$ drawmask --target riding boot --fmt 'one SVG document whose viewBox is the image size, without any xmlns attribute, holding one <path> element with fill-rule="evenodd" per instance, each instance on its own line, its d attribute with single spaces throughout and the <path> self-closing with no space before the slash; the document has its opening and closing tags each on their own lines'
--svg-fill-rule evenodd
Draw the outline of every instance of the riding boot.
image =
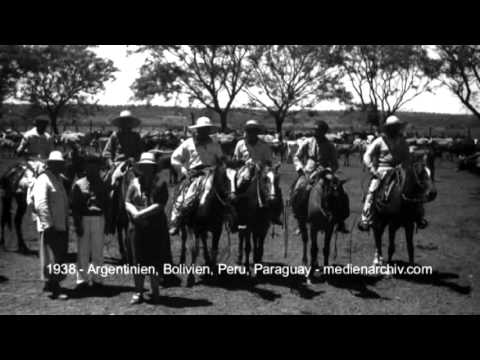
<svg viewBox="0 0 480 360">
<path fill-rule="evenodd" d="M 342 233 L 347 234 L 349 233 L 349 230 L 347 229 L 344 221 L 340 221 L 337 225 L 337 231 Z"/>
<path fill-rule="evenodd" d="M 416 222 L 417 224 L 418 229 L 421 229 L 422 230 L 429 226 L 427 225 L 429 224 L 427 220 L 424 218 L 421 219 Z"/>
</svg>

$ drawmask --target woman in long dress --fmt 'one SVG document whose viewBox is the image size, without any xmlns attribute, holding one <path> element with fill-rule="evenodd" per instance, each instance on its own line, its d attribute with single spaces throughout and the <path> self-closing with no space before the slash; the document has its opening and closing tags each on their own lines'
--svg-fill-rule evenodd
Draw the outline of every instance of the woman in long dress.
<svg viewBox="0 0 480 360">
<path fill-rule="evenodd" d="M 151 285 L 151 301 L 156 303 L 159 299 L 159 276 L 162 272 L 163 264 L 171 261 L 170 245 L 167 220 L 164 209 L 168 199 L 168 189 L 166 181 L 161 178 L 158 173 L 161 169 L 157 163 L 152 153 L 144 153 L 134 169 L 136 175 L 128 187 L 126 195 L 126 209 L 130 220 L 127 255 L 129 265 L 147 267 L 154 267 L 156 271 L 149 274 Z M 130 304 L 138 304 L 144 301 L 143 294 L 145 275 L 134 274 L 135 291 Z"/>
</svg>

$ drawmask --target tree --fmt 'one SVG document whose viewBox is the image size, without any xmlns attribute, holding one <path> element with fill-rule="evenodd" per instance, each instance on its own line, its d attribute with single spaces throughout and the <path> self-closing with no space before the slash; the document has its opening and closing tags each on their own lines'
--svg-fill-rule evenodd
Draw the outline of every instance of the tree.
<svg viewBox="0 0 480 360">
<path fill-rule="evenodd" d="M 252 75 L 253 85 L 245 89 L 253 105 L 263 107 L 275 120 L 277 131 L 282 137 L 282 124 L 293 107 L 311 107 L 321 100 L 337 98 L 343 101 L 350 98 L 340 81 L 342 76 L 338 66 L 339 62 L 338 54 L 333 46 L 285 45 L 267 45 L 257 47 L 254 54 L 250 58 L 253 71 Z"/>
<path fill-rule="evenodd" d="M 250 46 L 234 45 L 151 45 L 139 47 L 135 52 L 140 53 L 145 52 L 149 54 L 140 71 L 140 77 L 131 85 L 137 99 L 150 101 L 157 95 L 163 96 L 167 101 L 174 95 L 186 95 L 190 103 L 198 103 L 219 115 L 223 132 L 227 127 L 227 117 L 236 97 L 249 81 L 251 69 L 247 60 L 250 50 Z"/>
<path fill-rule="evenodd" d="M 22 45 L 0 45 L 0 119 L 3 115 L 2 106 L 5 100 L 15 95 L 16 89 L 23 72 L 30 68 L 31 69 L 33 65 L 30 61 L 30 59 L 26 50 Z"/>
<path fill-rule="evenodd" d="M 439 63 L 428 56 L 426 48 L 419 45 L 351 45 L 340 47 L 343 54 L 343 65 L 348 79 L 359 102 L 355 104 L 363 111 L 368 112 L 372 122 L 378 119 L 381 124 L 389 116 L 395 113 L 404 105 L 422 93 L 433 90 L 433 81 L 438 74 Z"/>
<path fill-rule="evenodd" d="M 441 74 L 440 78 L 443 84 L 447 86 L 474 115 L 480 120 L 480 104 L 479 100 L 480 88 L 480 45 L 437 45 L 437 53 L 440 57 L 441 65 Z"/>
<path fill-rule="evenodd" d="M 23 100 L 27 100 L 47 113 L 50 118 L 53 131 L 58 134 L 57 120 L 71 104 L 81 105 L 89 101 L 96 94 L 104 89 L 104 83 L 115 78 L 112 74 L 118 70 L 114 66 L 112 61 L 100 58 L 86 45 L 50 45 L 46 46 L 29 46 L 30 55 L 35 63 L 35 71 L 26 71 L 20 84 L 18 97 Z"/>
</svg>

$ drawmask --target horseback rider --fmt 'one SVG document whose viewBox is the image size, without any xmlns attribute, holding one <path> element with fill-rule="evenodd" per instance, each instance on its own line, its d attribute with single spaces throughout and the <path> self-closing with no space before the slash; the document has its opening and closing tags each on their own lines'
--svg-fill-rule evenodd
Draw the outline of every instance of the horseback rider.
<svg viewBox="0 0 480 360">
<path fill-rule="evenodd" d="M 248 169 L 245 179 L 246 183 L 253 178 L 255 170 L 259 167 L 268 166 L 272 166 L 272 152 L 270 146 L 264 141 L 257 136 L 262 132 L 262 126 L 255 120 L 248 120 L 245 125 L 245 138 L 238 141 L 235 148 L 233 156 L 233 160 L 238 162 L 243 165 L 247 165 Z M 274 213 L 271 220 L 274 224 L 281 225 L 282 221 L 279 219 L 282 209 L 272 209 Z M 281 205 L 283 202 L 279 202 Z"/>
<path fill-rule="evenodd" d="M 49 118 L 41 115 L 34 119 L 34 127 L 25 133 L 24 134 L 19 146 L 16 151 L 18 156 L 25 156 L 28 165 L 33 172 L 34 176 L 36 176 L 42 172 L 45 165 L 45 161 L 54 149 L 54 142 L 53 138 L 46 130 L 49 123 Z"/>
<path fill-rule="evenodd" d="M 174 235 L 178 234 L 182 215 L 184 215 L 184 204 L 200 195 L 196 191 L 198 183 L 204 174 L 201 170 L 206 167 L 215 166 L 223 161 L 224 156 L 219 143 L 213 140 L 210 135 L 216 127 L 208 117 L 201 117 L 197 119 L 196 124 L 189 127 L 194 132 L 192 137 L 184 141 L 173 153 L 171 157 L 171 164 L 184 178 L 180 185 L 177 197 L 173 203 L 170 221 L 171 222 L 169 231 L 170 235 Z"/>
<path fill-rule="evenodd" d="M 48 117 L 44 116 L 39 116 L 34 119 L 34 127 L 28 131 L 25 132 L 20 144 L 16 151 L 18 156 L 25 155 L 31 158 L 33 157 L 42 159 L 44 160 L 48 158 L 50 152 L 54 150 L 54 144 L 53 137 L 48 133 L 46 131 L 49 121 Z"/>
<path fill-rule="evenodd" d="M 328 124 L 324 121 L 320 120 L 316 124 L 315 132 L 314 136 L 306 139 L 299 147 L 293 159 L 295 169 L 298 174 L 298 178 L 294 184 L 293 188 L 293 192 L 301 191 L 307 188 L 310 182 L 310 175 L 320 167 L 326 168 L 330 168 L 333 173 L 339 169 L 337 154 L 334 144 L 325 137 L 329 130 Z M 340 221 L 338 225 L 337 230 L 344 233 L 348 233 L 344 221 Z"/>
<path fill-rule="evenodd" d="M 406 164 L 410 158 L 408 145 L 403 134 L 406 123 L 393 114 L 386 119 L 384 127 L 384 135 L 377 137 L 367 148 L 363 160 L 366 167 L 370 170 L 372 177 L 365 199 L 361 220 L 358 225 L 359 230 L 367 232 L 372 224 L 372 206 L 375 194 L 385 174 L 396 166 Z M 429 224 L 423 217 L 417 221 L 418 228 L 423 229 Z"/>
<path fill-rule="evenodd" d="M 112 125 L 116 126 L 118 130 L 112 133 L 103 151 L 102 156 L 107 159 L 110 166 L 112 166 L 128 159 L 138 160 L 143 151 L 143 144 L 139 133 L 132 130 L 141 124 L 141 120 L 132 115 L 131 111 L 125 110 L 120 113 L 120 115 L 112 120 Z"/>
</svg>

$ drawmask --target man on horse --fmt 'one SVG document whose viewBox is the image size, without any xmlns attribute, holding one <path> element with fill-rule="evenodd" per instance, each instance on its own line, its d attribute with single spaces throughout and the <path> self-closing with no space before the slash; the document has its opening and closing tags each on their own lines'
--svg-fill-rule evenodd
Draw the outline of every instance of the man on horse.
<svg viewBox="0 0 480 360">
<path fill-rule="evenodd" d="M 137 162 L 143 150 L 143 144 L 139 133 L 133 130 L 134 128 L 139 126 L 141 123 L 140 119 L 134 117 L 130 111 L 126 110 L 121 112 L 120 116 L 113 119 L 111 123 L 119 129 L 112 133 L 102 153 L 103 157 L 106 158 L 110 166 L 112 166 L 128 159 L 133 159 Z"/>
<path fill-rule="evenodd" d="M 217 127 L 212 124 L 210 119 L 206 117 L 201 117 L 197 120 L 195 125 L 188 127 L 195 132 L 192 137 L 184 141 L 173 153 L 171 157 L 171 164 L 184 178 L 179 187 L 176 198 L 173 204 L 170 221 L 171 222 L 169 231 L 170 235 L 174 235 L 178 234 L 182 218 L 189 203 L 194 203 L 200 196 L 197 189 L 201 188 L 198 183 L 204 178 L 204 173 L 202 169 L 216 165 L 222 162 L 224 157 L 223 153 L 219 144 L 211 138 L 212 131 Z"/>
<path fill-rule="evenodd" d="M 38 175 L 43 169 L 45 160 L 54 149 L 54 141 L 52 136 L 48 133 L 46 131 L 49 121 L 48 117 L 44 116 L 39 116 L 34 119 L 34 127 L 25 133 L 17 150 L 17 156 L 25 156 L 28 165 L 34 173 L 34 176 Z"/>
<path fill-rule="evenodd" d="M 385 134 L 378 137 L 368 146 L 363 159 L 365 166 L 370 170 L 372 177 L 365 200 L 361 220 L 358 225 L 359 230 L 364 231 L 368 231 L 372 224 L 372 206 L 376 191 L 385 175 L 391 170 L 397 166 L 407 163 L 410 159 L 409 148 L 407 143 L 403 135 L 403 130 L 406 124 L 396 116 L 392 115 L 386 119 L 384 129 Z M 417 221 L 418 228 L 423 229 L 429 224 L 423 217 Z"/>
<path fill-rule="evenodd" d="M 329 125 L 325 122 L 321 120 L 317 122 L 314 136 L 305 140 L 299 147 L 293 159 L 295 168 L 298 174 L 298 178 L 293 185 L 293 192 L 302 191 L 306 190 L 310 183 L 310 175 L 316 171 L 319 167 L 330 168 L 333 173 L 339 169 L 337 155 L 334 144 L 325 137 L 329 130 Z M 341 221 L 338 225 L 337 230 L 344 233 L 348 233 L 344 221 Z"/>
<path fill-rule="evenodd" d="M 234 151 L 233 160 L 238 162 L 241 164 L 246 166 L 246 171 L 244 177 L 241 181 L 247 183 L 252 180 L 255 174 L 255 171 L 264 166 L 272 166 L 272 152 L 269 145 L 258 137 L 262 130 L 261 125 L 255 120 L 248 120 L 245 126 L 245 138 L 238 141 Z M 272 209 L 272 216 L 271 220 L 273 224 L 282 225 L 282 221 L 279 219 L 282 209 L 281 204 L 284 203 L 280 201 L 278 204 L 280 205 L 278 209 Z"/>
</svg>

